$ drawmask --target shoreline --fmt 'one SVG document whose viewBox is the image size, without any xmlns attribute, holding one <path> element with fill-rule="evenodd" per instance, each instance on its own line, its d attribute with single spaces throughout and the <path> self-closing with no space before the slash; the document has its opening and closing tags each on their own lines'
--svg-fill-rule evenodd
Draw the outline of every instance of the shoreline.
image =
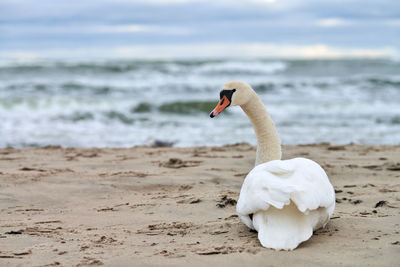
<svg viewBox="0 0 400 267">
<path fill-rule="evenodd" d="M 10 149 L 18 150 L 41 149 L 80 149 L 84 150 L 97 149 L 124 149 L 147 148 L 156 148 L 160 149 L 171 148 L 183 148 L 181 149 L 190 148 L 200 148 L 231 147 L 244 145 L 245 146 L 251 146 L 256 148 L 256 145 L 248 142 L 239 142 L 227 144 L 217 145 L 202 145 L 182 146 L 171 144 L 170 146 L 169 142 L 165 142 L 166 145 L 158 145 L 146 144 L 127 146 L 92 146 L 88 147 L 72 146 L 65 146 L 56 144 L 52 144 L 40 146 L 23 146 L 25 147 L 12 146 L 0 147 L 0 151 Z M 289 147 L 309 147 L 317 146 L 340 147 L 354 146 L 371 147 L 395 147 L 400 146 L 400 143 L 398 144 L 385 143 L 381 144 L 364 144 L 352 142 L 346 143 L 317 142 L 315 143 L 310 143 L 288 144 L 281 144 L 282 148 Z M 164 143 L 164 141 L 156 141 L 159 142 Z"/>
<path fill-rule="evenodd" d="M 292 252 L 278 251 L 263 248 L 259 243 L 256 233 L 250 232 L 239 220 L 235 211 L 235 205 L 244 177 L 253 168 L 255 157 L 255 147 L 244 143 L 214 147 L 162 147 L 137 146 L 130 148 L 64 148 L 53 146 L 42 148 L 0 148 L 0 265 L 16 266 L 21 265 L 111 265 L 128 266 L 133 263 L 148 266 L 178 266 L 216 264 L 223 266 L 256 265 L 295 265 L 299 266 L 336 265 L 364 266 L 368 265 L 393 266 L 400 261 L 400 147 L 389 145 L 346 145 L 316 144 L 283 146 L 283 158 L 306 157 L 316 161 L 324 168 L 336 190 L 336 207 L 333 217 L 325 229 L 318 230 L 311 239 L 303 243 Z"/>
</svg>

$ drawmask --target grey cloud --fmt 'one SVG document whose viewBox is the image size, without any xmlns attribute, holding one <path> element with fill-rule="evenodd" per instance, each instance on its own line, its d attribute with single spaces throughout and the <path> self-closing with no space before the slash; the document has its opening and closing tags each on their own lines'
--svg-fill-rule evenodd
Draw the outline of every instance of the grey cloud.
<svg viewBox="0 0 400 267">
<path fill-rule="evenodd" d="M 385 46 L 400 46 L 399 23 L 387 23 L 400 18 L 400 8 L 397 0 L 346 0 L 328 0 L 324 1 L 310 0 L 278 0 L 272 4 L 261 4 L 254 0 L 240 1 L 213 1 L 207 0 L 166 2 L 158 0 L 145 1 L 107 0 L 60 1 L 46 0 L 39 1 L 19 0 L 2 0 L 0 4 L 0 49 L 7 49 L 13 47 L 27 48 L 44 47 L 84 47 L 94 43 L 99 46 L 110 46 L 140 44 L 157 44 L 217 42 L 227 41 L 237 43 L 266 42 L 271 43 L 304 44 L 324 43 L 330 45 L 362 46 L 366 47 Z M 348 22 L 338 27 L 321 27 L 320 21 L 326 19 L 340 19 Z M 148 29 L 158 29 L 151 31 L 137 31 L 121 30 L 113 32 L 113 28 L 127 29 L 130 25 L 139 25 Z"/>
</svg>

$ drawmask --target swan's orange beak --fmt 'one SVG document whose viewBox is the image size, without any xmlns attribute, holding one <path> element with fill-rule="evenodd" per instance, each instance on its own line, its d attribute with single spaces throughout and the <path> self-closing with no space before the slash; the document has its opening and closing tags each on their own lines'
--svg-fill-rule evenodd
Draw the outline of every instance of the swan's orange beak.
<svg viewBox="0 0 400 267">
<path fill-rule="evenodd" d="M 227 107 L 230 105 L 230 102 L 228 98 L 224 95 L 220 100 L 218 104 L 210 114 L 211 119 L 212 118 L 216 116 L 220 113 Z"/>
</svg>

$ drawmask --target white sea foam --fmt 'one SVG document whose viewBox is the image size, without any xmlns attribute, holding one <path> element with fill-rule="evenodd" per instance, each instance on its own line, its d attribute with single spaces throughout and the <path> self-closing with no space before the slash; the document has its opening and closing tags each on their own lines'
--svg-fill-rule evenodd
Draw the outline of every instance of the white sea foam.
<svg viewBox="0 0 400 267">
<path fill-rule="evenodd" d="M 223 62 L 215 62 L 202 65 L 198 67 L 198 68 L 194 70 L 200 73 L 209 75 L 210 74 L 221 74 L 219 73 L 235 74 L 242 73 L 259 75 L 266 74 L 272 74 L 286 69 L 287 65 L 285 62 L 279 61 L 266 62 L 260 61 L 227 61 Z"/>
<path fill-rule="evenodd" d="M 279 132 L 284 143 L 289 144 L 324 142 L 341 143 L 353 142 L 367 144 L 400 144 L 400 65 L 389 61 L 378 60 L 332 61 L 270 61 L 263 60 L 245 61 L 131 61 L 127 60 L 71 61 L 32 61 L 22 62 L 0 62 L 0 147 L 11 146 L 23 147 L 30 146 L 56 145 L 86 147 L 124 147 L 145 144 L 150 137 L 175 142 L 179 146 L 206 145 L 220 145 L 244 141 L 255 144 L 255 137 L 248 119 L 238 107 L 231 108 L 216 118 L 210 119 L 207 114 L 217 102 L 220 88 L 224 83 L 233 80 L 244 80 L 254 86 L 276 122 Z"/>
</svg>

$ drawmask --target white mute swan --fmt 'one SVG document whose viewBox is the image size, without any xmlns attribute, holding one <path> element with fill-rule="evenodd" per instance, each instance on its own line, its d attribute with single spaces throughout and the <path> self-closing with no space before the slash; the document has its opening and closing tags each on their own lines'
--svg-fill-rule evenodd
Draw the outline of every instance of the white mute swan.
<svg viewBox="0 0 400 267">
<path fill-rule="evenodd" d="M 335 192 L 324 170 L 314 161 L 303 158 L 296 158 L 288 160 L 281 160 L 281 146 L 279 137 L 273 122 L 259 97 L 248 84 L 241 82 L 231 82 L 224 85 L 220 94 L 220 100 L 217 106 L 210 114 L 211 119 L 229 106 L 240 106 L 250 119 L 255 131 L 258 142 L 255 166 L 244 180 L 237 205 L 237 212 L 242 222 L 250 228 L 257 231 L 259 240 L 264 247 L 280 250 L 293 250 L 302 242 L 308 240 L 312 235 L 314 230 L 325 227 L 335 208 Z"/>
</svg>

